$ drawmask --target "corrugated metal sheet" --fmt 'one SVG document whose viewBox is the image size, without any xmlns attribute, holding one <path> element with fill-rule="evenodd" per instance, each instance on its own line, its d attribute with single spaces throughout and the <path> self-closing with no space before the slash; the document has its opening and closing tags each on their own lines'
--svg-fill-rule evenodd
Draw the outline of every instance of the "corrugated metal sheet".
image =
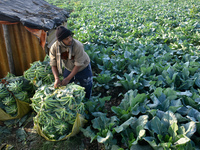
<svg viewBox="0 0 200 150">
<path fill-rule="evenodd" d="M 38 60 L 44 61 L 43 60 L 45 56 L 46 55 L 45 50 L 43 50 L 39 43 L 39 41 L 37 37 L 25 29 L 25 27 L 20 23 L 18 24 L 12 25 L 8 25 L 9 33 L 11 42 L 11 46 L 13 54 L 14 64 L 16 75 L 22 75 L 24 71 L 28 69 L 30 67 L 30 63 L 31 63 Z M 6 76 L 9 71 L 8 61 L 6 51 L 3 33 L 2 25 L 0 25 L 0 78 Z"/>
<path fill-rule="evenodd" d="M 3 33 L 3 29 L 1 25 L 0 26 L 0 78 L 1 78 L 6 75 L 8 71 L 9 72 L 8 60 L 7 57 L 5 45 Z"/>
</svg>

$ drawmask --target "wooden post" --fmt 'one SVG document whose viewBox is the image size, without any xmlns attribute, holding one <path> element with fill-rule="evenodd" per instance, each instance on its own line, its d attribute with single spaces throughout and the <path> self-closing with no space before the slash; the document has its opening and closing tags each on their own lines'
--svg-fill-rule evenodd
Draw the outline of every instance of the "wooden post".
<svg viewBox="0 0 200 150">
<path fill-rule="evenodd" d="M 46 41 L 45 48 L 45 54 L 48 55 L 49 55 L 49 48 L 47 47 L 48 43 Z"/>
<path fill-rule="evenodd" d="M 15 69 L 14 64 L 12 51 L 11 47 L 10 43 L 11 44 L 9 33 L 8 29 L 8 25 L 3 25 L 5 24 L 2 25 L 3 29 L 5 42 L 7 55 L 9 65 L 10 73 L 15 74 Z"/>
</svg>

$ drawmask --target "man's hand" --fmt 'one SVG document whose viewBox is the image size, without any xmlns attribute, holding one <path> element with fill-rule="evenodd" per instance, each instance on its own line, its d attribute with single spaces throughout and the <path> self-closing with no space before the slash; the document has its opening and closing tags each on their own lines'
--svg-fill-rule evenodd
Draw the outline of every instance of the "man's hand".
<svg viewBox="0 0 200 150">
<path fill-rule="evenodd" d="M 71 72 L 62 82 L 62 86 L 66 86 L 70 81 L 76 74 L 80 68 L 80 66 L 74 66 L 74 67 Z"/>
<path fill-rule="evenodd" d="M 70 81 L 68 78 L 64 78 L 66 79 L 63 79 L 62 84 L 62 86 L 66 86 Z"/>
<path fill-rule="evenodd" d="M 54 84 L 54 88 L 56 88 L 60 87 L 62 83 L 61 82 L 59 78 L 56 78 Z"/>
</svg>

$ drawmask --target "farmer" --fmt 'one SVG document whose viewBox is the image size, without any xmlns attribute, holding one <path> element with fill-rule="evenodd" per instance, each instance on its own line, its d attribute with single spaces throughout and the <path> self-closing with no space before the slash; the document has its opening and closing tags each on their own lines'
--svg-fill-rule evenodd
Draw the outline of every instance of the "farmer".
<svg viewBox="0 0 200 150">
<path fill-rule="evenodd" d="M 81 86 L 85 87 L 86 96 L 85 97 L 89 99 L 91 95 L 92 91 L 92 86 L 93 82 L 92 77 L 92 71 L 90 62 L 90 58 L 84 50 L 83 44 L 79 41 L 73 38 L 73 33 L 69 30 L 63 26 L 59 26 L 56 30 L 56 35 L 57 41 L 55 41 L 51 47 L 49 52 L 50 60 L 50 64 L 55 79 L 54 86 L 56 88 L 60 86 L 65 86 L 69 83 L 74 82 L 76 79 L 80 84 Z M 61 81 L 59 78 L 59 74 L 63 74 L 64 79 Z M 62 69 L 62 68 L 64 67 L 64 73 Z"/>
</svg>

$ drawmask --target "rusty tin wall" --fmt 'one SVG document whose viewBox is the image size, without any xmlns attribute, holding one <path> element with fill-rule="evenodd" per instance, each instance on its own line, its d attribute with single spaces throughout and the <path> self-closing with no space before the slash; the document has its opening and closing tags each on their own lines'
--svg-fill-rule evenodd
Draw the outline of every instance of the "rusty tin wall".
<svg viewBox="0 0 200 150">
<path fill-rule="evenodd" d="M 25 29 L 25 27 L 20 23 L 18 24 L 12 25 L 8 25 L 9 33 L 11 41 L 11 46 L 13 54 L 14 65 L 15 69 L 15 75 L 22 75 L 24 71 L 30 68 L 30 63 L 40 60 L 43 61 L 43 60 L 45 56 L 46 55 L 45 50 L 43 50 L 39 43 L 39 41 L 37 37 Z M 0 23 L 0 78 L 2 78 L 6 76 L 9 71 L 9 67 L 8 62 L 6 51 L 5 42 L 4 38 L 2 25 Z"/>
</svg>

